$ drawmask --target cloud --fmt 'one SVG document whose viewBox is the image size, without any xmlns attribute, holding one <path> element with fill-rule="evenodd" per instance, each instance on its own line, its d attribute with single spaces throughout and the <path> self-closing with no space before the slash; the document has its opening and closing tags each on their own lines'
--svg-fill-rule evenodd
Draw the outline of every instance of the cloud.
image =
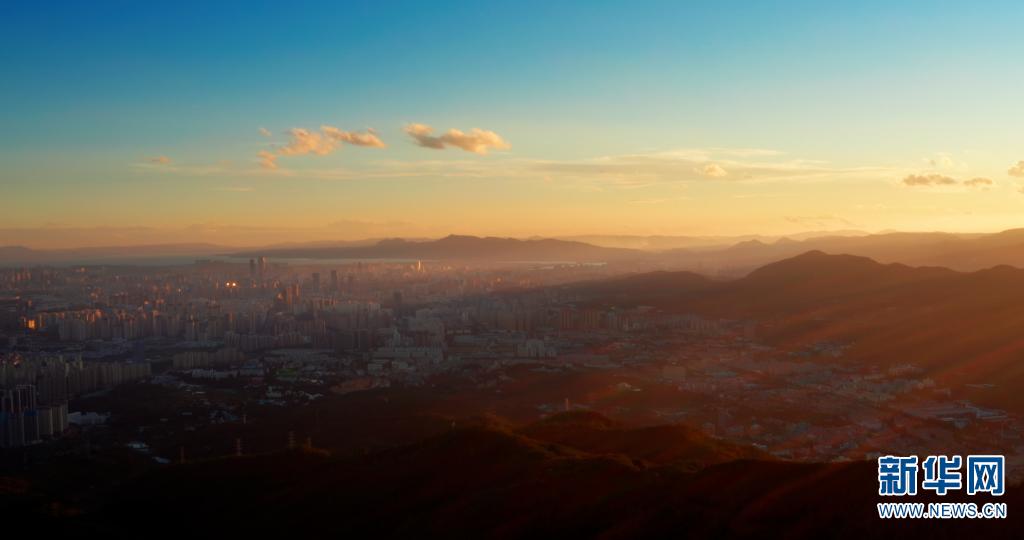
<svg viewBox="0 0 1024 540">
<path fill-rule="evenodd" d="M 686 196 L 680 196 L 676 197 L 654 198 L 630 200 L 629 204 L 648 205 L 652 205 L 673 202 L 691 200 L 691 198 Z"/>
<path fill-rule="evenodd" d="M 328 155 L 339 149 L 344 143 L 355 146 L 381 148 L 386 146 L 373 129 L 369 129 L 364 132 L 348 132 L 332 126 L 322 125 L 319 132 L 300 128 L 294 128 L 288 131 L 290 138 L 287 144 L 276 149 L 276 152 L 264 150 L 258 153 L 261 167 L 270 170 L 278 169 L 277 158 L 281 156 L 320 155 Z"/>
<path fill-rule="evenodd" d="M 1024 178 L 1024 159 L 1015 165 L 1008 169 L 1007 174 L 1011 176 Z"/>
<path fill-rule="evenodd" d="M 836 167 L 821 161 L 794 159 L 772 159 L 778 154 L 761 151 L 755 154 L 731 152 L 727 149 L 685 149 L 663 152 L 607 156 L 581 161 L 534 161 L 531 167 L 542 173 L 567 179 L 599 180 L 616 184 L 633 186 L 667 182 L 727 181 L 746 182 L 806 182 L 831 181 L 846 178 L 859 180 L 874 179 L 883 180 L 893 174 L 891 169 L 879 167 Z M 748 156 L 755 159 L 737 159 L 741 156 Z"/>
<path fill-rule="evenodd" d="M 500 136 L 496 132 L 474 128 L 469 133 L 465 133 L 457 129 L 451 129 L 439 136 L 433 135 L 433 127 L 423 124 L 412 123 L 406 126 L 405 130 L 414 140 L 417 145 L 422 147 L 440 150 L 450 146 L 481 155 L 486 154 L 491 149 L 507 149 L 511 146 Z"/>
<path fill-rule="evenodd" d="M 416 144 L 422 147 L 436 149 L 444 149 L 444 143 L 440 138 L 431 135 L 433 128 L 427 125 L 414 123 L 406 126 L 405 131 L 408 134 L 415 140 Z"/>
<path fill-rule="evenodd" d="M 293 128 L 288 132 L 291 137 L 289 143 L 278 150 L 279 155 L 286 155 L 286 156 L 311 154 L 322 155 L 327 155 L 334 151 L 336 143 L 333 139 L 326 137 L 320 133 L 300 128 Z"/>
<path fill-rule="evenodd" d="M 259 152 L 258 151 L 259 163 L 260 167 L 264 169 L 270 170 L 274 170 L 278 169 L 277 161 L 277 156 L 271 152 L 264 150 Z"/>
<path fill-rule="evenodd" d="M 700 168 L 699 172 L 705 176 L 715 178 L 719 178 L 727 176 L 728 172 L 724 168 L 719 165 L 715 163 L 709 163 Z"/>
<path fill-rule="evenodd" d="M 373 129 L 369 129 L 365 132 L 361 133 L 357 132 L 347 132 L 331 126 L 323 125 L 321 128 L 322 133 L 327 137 L 333 140 L 346 143 L 357 146 L 380 148 L 384 148 L 386 146 Z"/>
<path fill-rule="evenodd" d="M 420 226 L 412 222 L 400 220 L 391 220 L 381 221 L 354 219 L 344 219 L 328 223 L 326 228 L 335 233 L 342 232 L 349 238 L 359 238 L 390 237 L 408 235 L 414 231 L 419 231 Z"/>
<path fill-rule="evenodd" d="M 957 180 L 947 176 L 936 174 L 920 175 L 910 174 L 902 180 L 903 184 L 910 186 L 930 186 L 953 185 L 958 184 Z"/>
<path fill-rule="evenodd" d="M 506 157 L 488 160 L 468 159 L 431 159 L 407 161 L 389 160 L 375 162 L 370 169 L 354 170 L 346 169 L 304 170 L 300 173 L 305 177 L 323 180 L 354 180 L 408 178 L 459 178 L 543 181 L 581 189 L 603 186 L 634 188 L 664 183 L 716 182 L 761 183 L 806 183 L 847 181 L 887 183 L 902 170 L 876 166 L 838 167 L 822 161 L 802 159 L 780 159 L 781 151 L 708 148 L 704 149 L 687 149 L 636 154 L 604 156 L 578 160 L 544 160 Z M 710 163 L 717 164 L 728 173 L 725 177 L 703 175 L 703 168 Z"/>
<path fill-rule="evenodd" d="M 148 162 L 157 165 L 168 165 L 172 163 L 172 159 L 166 156 L 159 156 L 151 157 L 147 159 Z"/>
<path fill-rule="evenodd" d="M 964 181 L 963 184 L 970 187 L 986 187 L 994 185 L 994 182 L 990 179 L 981 177 L 977 177 L 972 179 Z"/>
<path fill-rule="evenodd" d="M 260 127 L 258 131 L 260 135 L 264 136 L 265 137 L 270 137 L 272 136 L 272 132 L 266 128 L 262 127 Z"/>
<path fill-rule="evenodd" d="M 751 184 L 842 182 L 848 181 L 890 183 L 894 177 L 902 178 L 906 169 L 876 166 L 841 167 L 820 160 L 791 158 L 778 151 L 755 149 L 704 148 L 612 155 L 573 160 L 542 160 L 505 156 L 484 160 L 470 158 L 460 159 L 383 160 L 343 167 L 288 169 L 281 158 L 326 151 L 342 145 L 338 138 L 376 145 L 368 135 L 376 135 L 372 130 L 344 136 L 323 128 L 319 131 L 293 130 L 294 137 L 284 146 L 269 146 L 255 155 L 248 168 L 226 164 L 214 166 L 188 166 L 172 165 L 159 168 L 162 172 L 203 176 L 240 177 L 272 170 L 276 175 L 315 180 L 338 181 L 412 178 L 436 179 L 461 178 L 535 181 L 559 184 L 560 188 L 587 189 L 603 189 L 607 187 L 630 189 L 659 184 L 682 184 L 702 182 L 725 182 Z M 735 197 L 774 196 L 746 192 Z M 152 170 L 153 164 L 142 162 L 133 166 Z M 441 137 L 429 136 L 445 147 Z M 726 172 L 724 176 L 711 164 Z"/>
<path fill-rule="evenodd" d="M 820 229 L 833 229 L 838 226 L 845 227 L 857 227 L 858 225 L 843 217 L 831 213 L 826 215 L 810 216 L 785 216 L 785 221 L 804 227 L 812 227 Z"/>
<path fill-rule="evenodd" d="M 985 188 L 995 185 L 991 179 L 982 177 L 977 177 L 962 181 L 956 179 L 948 176 L 937 174 L 910 174 L 903 178 L 902 183 L 907 186 L 916 187 L 943 186 L 955 186 L 960 185 L 971 188 Z"/>
<path fill-rule="evenodd" d="M 926 161 L 931 167 L 948 169 L 955 168 L 957 165 L 956 161 L 950 156 L 946 154 L 937 154 L 933 157 L 927 158 Z"/>
</svg>

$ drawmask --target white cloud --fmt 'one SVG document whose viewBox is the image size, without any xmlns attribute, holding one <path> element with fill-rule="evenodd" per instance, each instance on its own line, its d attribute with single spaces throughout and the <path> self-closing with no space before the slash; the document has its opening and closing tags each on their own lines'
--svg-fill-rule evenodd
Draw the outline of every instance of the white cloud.
<svg viewBox="0 0 1024 540">
<path fill-rule="evenodd" d="M 957 167 L 957 162 L 952 157 L 947 154 L 937 154 L 934 156 L 926 159 L 926 161 L 930 166 L 934 168 L 951 169 Z"/>
<path fill-rule="evenodd" d="M 724 168 L 719 165 L 715 163 L 710 163 L 705 165 L 699 169 L 700 173 L 706 176 L 714 178 L 719 178 L 727 176 L 728 172 Z"/>
<path fill-rule="evenodd" d="M 258 131 L 260 135 L 264 136 L 265 137 L 270 137 L 272 136 L 272 132 L 266 128 L 264 127 L 260 127 Z"/>
<path fill-rule="evenodd" d="M 474 128 L 469 133 L 465 133 L 457 129 L 451 129 L 439 136 L 433 135 L 433 127 L 423 124 L 412 123 L 406 126 L 405 130 L 407 134 L 411 136 L 416 144 L 424 148 L 441 149 L 450 146 L 481 155 L 485 154 L 491 149 L 507 149 L 511 146 L 500 136 L 496 132 Z"/>
</svg>

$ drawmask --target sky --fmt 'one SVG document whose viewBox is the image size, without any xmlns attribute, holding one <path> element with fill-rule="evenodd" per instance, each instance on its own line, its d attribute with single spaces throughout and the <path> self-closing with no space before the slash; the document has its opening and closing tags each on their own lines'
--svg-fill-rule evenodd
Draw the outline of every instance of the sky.
<svg viewBox="0 0 1024 540">
<path fill-rule="evenodd" d="M 1024 76 L 1021 2 L 720 2 L 618 2 L 7 2 L 0 17 L 0 244 L 45 247 L 207 242 L 239 245 L 384 237 L 436 237 L 452 233 L 525 237 L 587 234 L 778 235 L 820 230 L 984 232 L 1024 226 Z"/>
</svg>

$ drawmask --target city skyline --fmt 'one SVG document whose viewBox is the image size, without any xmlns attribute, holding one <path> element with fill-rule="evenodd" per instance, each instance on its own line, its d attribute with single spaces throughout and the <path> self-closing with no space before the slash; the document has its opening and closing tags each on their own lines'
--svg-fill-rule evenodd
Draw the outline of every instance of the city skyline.
<svg viewBox="0 0 1024 540">
<path fill-rule="evenodd" d="M 515 8 L 467 3 L 441 10 L 422 5 L 308 4 L 299 10 L 244 6 L 64 6 L 55 11 L 15 5 L 1 24 L 8 74 L 19 83 L 0 88 L 1 142 L 0 244 L 44 247 L 209 242 L 237 245 L 389 237 L 440 237 L 451 233 L 523 237 L 591 234 L 684 235 L 782 235 L 819 230 L 991 232 L 1018 227 L 1024 180 L 1024 151 L 1013 144 L 1013 130 L 1024 118 L 1017 96 L 1024 78 L 1016 68 L 1024 43 L 1013 35 L 1022 7 L 1006 1 L 980 7 L 960 2 L 939 10 L 922 2 L 842 8 L 797 2 L 735 6 L 649 2 L 576 8 L 532 3 Z"/>
</svg>

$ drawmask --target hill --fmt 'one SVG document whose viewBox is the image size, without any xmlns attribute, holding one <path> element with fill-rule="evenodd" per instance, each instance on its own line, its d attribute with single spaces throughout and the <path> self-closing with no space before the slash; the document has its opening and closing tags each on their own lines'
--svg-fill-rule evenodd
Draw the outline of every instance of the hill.
<svg viewBox="0 0 1024 540">
<path fill-rule="evenodd" d="M 998 265 L 1008 265 L 1024 268 L 1024 229 L 1016 229 L 990 234 L 912 233 L 893 233 L 846 236 L 822 236 L 800 239 L 783 238 L 773 242 L 751 239 L 725 246 L 714 246 L 668 250 L 662 254 L 662 259 L 668 263 L 690 268 L 703 268 L 737 275 L 769 263 L 812 251 L 820 251 L 832 254 L 847 254 L 867 257 L 883 263 L 901 263 L 913 266 L 939 266 L 961 271 L 974 271 Z"/>
<path fill-rule="evenodd" d="M 770 460 L 770 456 L 755 449 L 712 438 L 695 429 L 681 425 L 665 425 L 636 428 L 627 428 L 616 424 L 598 413 L 582 411 L 554 415 L 520 429 L 519 433 L 534 439 L 554 443 L 588 453 L 602 455 L 622 455 L 638 462 L 659 465 L 669 465 L 687 470 L 700 470 L 710 465 L 743 459 Z"/>
<path fill-rule="evenodd" d="M 693 275 L 656 273 L 632 276 L 627 280 L 572 284 L 564 289 L 578 293 L 582 300 L 609 305 L 651 305 L 668 311 L 694 313 L 715 318 L 759 320 L 763 339 L 785 349 L 795 349 L 819 341 L 849 342 L 848 358 L 884 365 L 912 363 L 927 368 L 933 376 L 960 387 L 965 382 L 985 382 L 996 386 L 979 400 L 985 403 L 1024 412 L 1024 403 L 1016 390 L 1024 385 L 1024 342 L 1018 338 L 1024 327 L 1024 270 L 1003 266 L 972 272 L 959 272 L 943 268 L 882 264 L 864 257 L 832 255 L 814 251 L 761 267 L 742 278 L 730 281 L 705 282 L 695 287 Z"/>
<path fill-rule="evenodd" d="M 803 464 L 744 460 L 715 465 L 694 473 L 579 452 L 499 429 L 469 428 L 447 432 L 414 444 L 363 456 L 334 457 L 318 452 L 294 452 L 223 459 L 165 467 L 116 488 L 108 501 L 97 512 L 57 519 L 55 525 L 73 532 L 121 537 L 159 528 L 160 534 L 229 535 L 233 537 L 312 536 L 560 538 L 721 537 L 853 538 L 928 535 L 932 537 L 1019 537 L 1022 521 L 1011 511 L 1008 520 L 928 520 L 892 522 L 877 519 L 877 472 L 873 463 Z M 1015 508 L 1022 502 L 1020 489 L 1013 488 L 1000 500 Z"/>
</svg>

